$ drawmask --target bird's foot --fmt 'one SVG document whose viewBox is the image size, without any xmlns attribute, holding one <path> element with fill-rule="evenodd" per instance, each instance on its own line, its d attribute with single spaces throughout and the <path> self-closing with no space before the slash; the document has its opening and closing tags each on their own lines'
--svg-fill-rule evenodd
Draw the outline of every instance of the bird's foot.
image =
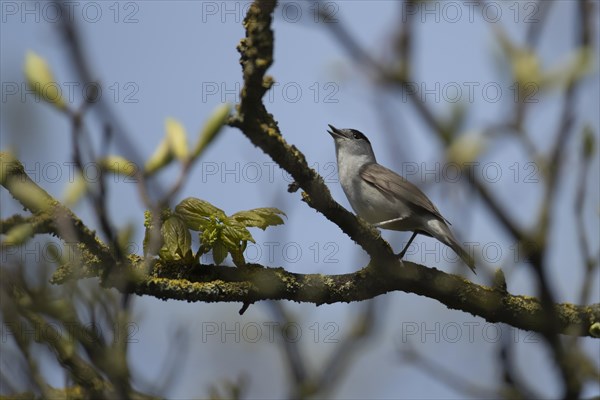
<svg viewBox="0 0 600 400">
<path fill-rule="evenodd" d="M 406 252 L 406 249 L 405 249 L 399 253 L 395 255 L 399 260 L 402 260 Z"/>
</svg>

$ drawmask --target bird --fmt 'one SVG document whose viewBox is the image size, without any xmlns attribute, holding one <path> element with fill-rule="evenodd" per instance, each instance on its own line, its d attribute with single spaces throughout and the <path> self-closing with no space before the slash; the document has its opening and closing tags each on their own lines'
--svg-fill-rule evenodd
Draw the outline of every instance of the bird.
<svg viewBox="0 0 600 400">
<path fill-rule="evenodd" d="M 363 133 L 355 129 L 339 129 L 329 124 L 328 132 L 334 139 L 340 184 L 352 208 L 356 214 L 377 228 L 399 231 L 413 231 L 412 236 L 402 251 L 397 255 L 399 259 L 403 258 L 409 246 L 418 234 L 432 237 L 451 248 L 465 263 L 476 274 L 474 259 L 460 244 L 450 229 L 450 223 L 426 195 L 415 185 L 397 173 L 377 163 L 371 143 Z"/>
</svg>

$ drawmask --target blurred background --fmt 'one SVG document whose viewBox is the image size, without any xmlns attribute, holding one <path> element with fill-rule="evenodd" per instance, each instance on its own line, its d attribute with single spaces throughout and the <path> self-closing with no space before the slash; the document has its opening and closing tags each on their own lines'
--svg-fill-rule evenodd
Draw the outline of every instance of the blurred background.
<svg viewBox="0 0 600 400">
<path fill-rule="evenodd" d="M 467 160 L 508 215 L 528 229 L 535 222 L 546 193 L 544 169 L 538 161 L 554 147 L 570 80 L 576 80 L 569 140 L 559 144 L 565 149 L 559 185 L 552 206 L 546 270 L 556 301 L 580 303 L 583 285 L 590 285 L 585 303 L 600 302 L 600 279 L 597 266 L 586 272 L 576 211 L 580 210 L 590 254 L 598 258 L 600 189 L 598 152 L 583 163 L 583 136 L 597 144 L 600 125 L 600 88 L 598 53 L 599 2 L 589 2 L 589 52 L 582 43 L 582 6 L 576 1 L 397 2 L 391 1 L 281 1 L 274 12 L 275 54 L 271 74 L 276 83 L 263 99 L 287 142 L 297 146 L 343 206 L 350 208 L 338 182 L 334 146 L 326 125 L 357 129 L 369 136 L 379 161 L 419 185 L 451 222 L 458 237 L 474 249 L 481 270 L 476 277 L 457 262 L 453 253 L 435 240 L 418 236 L 406 258 L 489 286 L 494 268 L 503 268 L 510 293 L 537 296 L 536 278 L 514 242 L 456 164 Z M 127 357 L 135 389 L 171 398 L 235 397 L 250 398 L 296 397 L 308 383 L 316 385 L 315 396 L 338 398 L 497 398 L 505 382 L 506 364 L 529 392 L 550 399 L 562 394 L 562 382 L 542 336 L 495 324 L 413 294 L 391 293 L 368 302 L 318 306 L 288 302 L 254 304 L 240 317 L 240 304 L 212 304 L 163 301 L 148 296 L 132 298 Z M 51 2 L 1 2 L 0 37 L 2 99 L 0 117 L 0 149 L 16 154 L 32 180 L 58 199 L 65 199 L 75 182 L 70 119 L 27 88 L 24 72 L 25 55 L 31 50 L 48 61 L 69 108 L 79 108 L 89 86 L 80 79 L 63 28 L 65 20 L 74 21 L 92 77 L 101 84 L 98 103 L 111 110 L 112 139 L 105 140 L 106 122 L 91 104 L 84 120 L 95 154 L 118 154 L 142 166 L 163 139 L 167 116 L 184 124 L 191 144 L 218 105 L 237 102 L 243 83 L 236 46 L 245 33 L 241 24 L 251 2 L 177 1 L 69 2 L 66 10 Z M 355 272 L 370 261 L 366 253 L 324 217 L 300 201 L 300 193 L 287 193 L 291 177 L 235 128 L 225 127 L 191 170 L 172 205 L 189 195 L 207 200 L 229 213 L 259 207 L 278 207 L 288 215 L 284 225 L 252 232 L 256 241 L 245 252 L 246 260 L 299 273 L 337 274 Z M 122 175 L 109 176 L 106 196 L 109 219 L 116 230 L 133 229 L 130 251 L 142 255 L 144 209 L 136 182 Z M 2 326 L 2 395 L 34 389 L 25 361 L 8 327 Z M 32 280 L 44 282 L 41 264 L 50 264 L 49 245 L 58 241 L 39 235 L 18 249 L 3 249 L 2 264 L 23 266 Z M 54 354 L 42 345 L 33 353 L 44 381 L 57 388 L 70 385 Z M 166 192 L 181 173 L 175 161 L 152 179 L 155 193 Z M 75 213 L 102 236 L 93 206 L 84 197 L 72 206 Z M 50 290 L 100 298 L 110 296 L 89 279 L 76 289 L 52 286 Z M 451 138 L 445 141 L 427 122 L 417 102 L 450 127 Z M 599 340 L 584 338 L 575 342 L 598 369 Z M 2 220 L 23 210 L 5 189 L 0 192 Z M 574 206 L 582 168 L 588 169 L 583 207 Z M 399 252 L 410 234 L 383 231 L 383 235 Z M 97 184 L 98 165 L 88 159 L 83 178 Z M 374 66 L 380 65 L 406 79 L 400 86 Z M 582 397 L 598 395 L 598 381 L 584 384 Z M 501 128 L 519 120 L 520 129 Z M 212 263 L 211 254 L 202 257 L 202 263 Z M 510 348 L 510 365 L 503 357 Z"/>
</svg>

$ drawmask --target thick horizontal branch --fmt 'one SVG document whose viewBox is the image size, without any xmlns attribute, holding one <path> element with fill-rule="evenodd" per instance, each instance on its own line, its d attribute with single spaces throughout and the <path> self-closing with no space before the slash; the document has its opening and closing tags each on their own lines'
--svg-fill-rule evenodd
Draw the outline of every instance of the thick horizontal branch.
<svg viewBox="0 0 600 400">
<path fill-rule="evenodd" d="M 151 295 L 158 298 L 208 302 L 255 302 L 263 300 L 288 300 L 319 305 L 367 300 L 389 292 L 398 291 L 413 293 L 435 299 L 452 309 L 465 311 L 493 323 L 501 322 L 524 330 L 540 332 L 548 315 L 536 297 L 511 295 L 501 288 L 492 288 L 472 283 L 458 276 L 409 262 L 399 265 L 369 266 L 357 272 L 343 275 L 301 274 L 288 272 L 282 268 L 268 268 L 255 264 L 242 268 L 207 265 L 186 266 L 157 264 L 153 277 L 143 277 L 136 283 L 134 293 L 141 295 Z M 559 333 L 580 336 L 591 336 L 590 329 L 593 324 L 600 321 L 600 304 L 581 306 L 565 303 L 555 305 Z"/>
<path fill-rule="evenodd" d="M 135 284 L 131 286 L 131 294 L 148 295 L 165 300 L 172 299 L 193 302 L 234 302 L 251 303 L 266 300 L 286 300 L 320 305 L 338 303 L 347 303 L 366 300 L 391 292 L 400 291 L 424 296 L 437 300 L 449 308 L 467 312 L 493 323 L 505 323 L 524 330 L 540 332 L 547 327 L 547 313 L 536 297 L 511 295 L 502 287 L 493 288 L 473 283 L 458 276 L 410 262 L 394 263 L 390 265 L 368 266 L 357 272 L 339 275 L 305 274 L 292 273 L 282 268 L 267 268 L 258 264 L 250 264 L 243 268 L 210 265 L 164 264 L 158 260 L 150 276 L 142 272 L 145 265 L 143 258 L 132 256 L 128 276 L 138 275 Z M 591 326 L 600 323 L 600 303 L 586 306 L 563 303 L 554 305 L 557 333 L 569 335 L 598 337 Z M 62 270 L 60 276 L 71 276 L 71 272 Z M 109 280 L 103 283 L 108 286 L 113 286 Z M 122 285 L 114 284 L 121 291 Z M 86 268 L 86 270 L 98 270 L 98 268 Z M 119 277 L 114 277 L 114 282 L 118 282 Z"/>
</svg>

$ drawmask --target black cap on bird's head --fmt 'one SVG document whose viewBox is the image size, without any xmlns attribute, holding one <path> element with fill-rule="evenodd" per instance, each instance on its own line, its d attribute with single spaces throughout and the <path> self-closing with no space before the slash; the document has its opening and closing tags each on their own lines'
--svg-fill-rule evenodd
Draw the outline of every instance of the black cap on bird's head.
<svg viewBox="0 0 600 400">
<path fill-rule="evenodd" d="M 359 140 L 363 140 L 370 144 L 369 139 L 361 132 L 355 129 L 340 129 L 336 128 L 330 124 L 329 125 L 330 129 L 332 129 L 327 132 L 335 139 L 342 139 Z"/>
</svg>

